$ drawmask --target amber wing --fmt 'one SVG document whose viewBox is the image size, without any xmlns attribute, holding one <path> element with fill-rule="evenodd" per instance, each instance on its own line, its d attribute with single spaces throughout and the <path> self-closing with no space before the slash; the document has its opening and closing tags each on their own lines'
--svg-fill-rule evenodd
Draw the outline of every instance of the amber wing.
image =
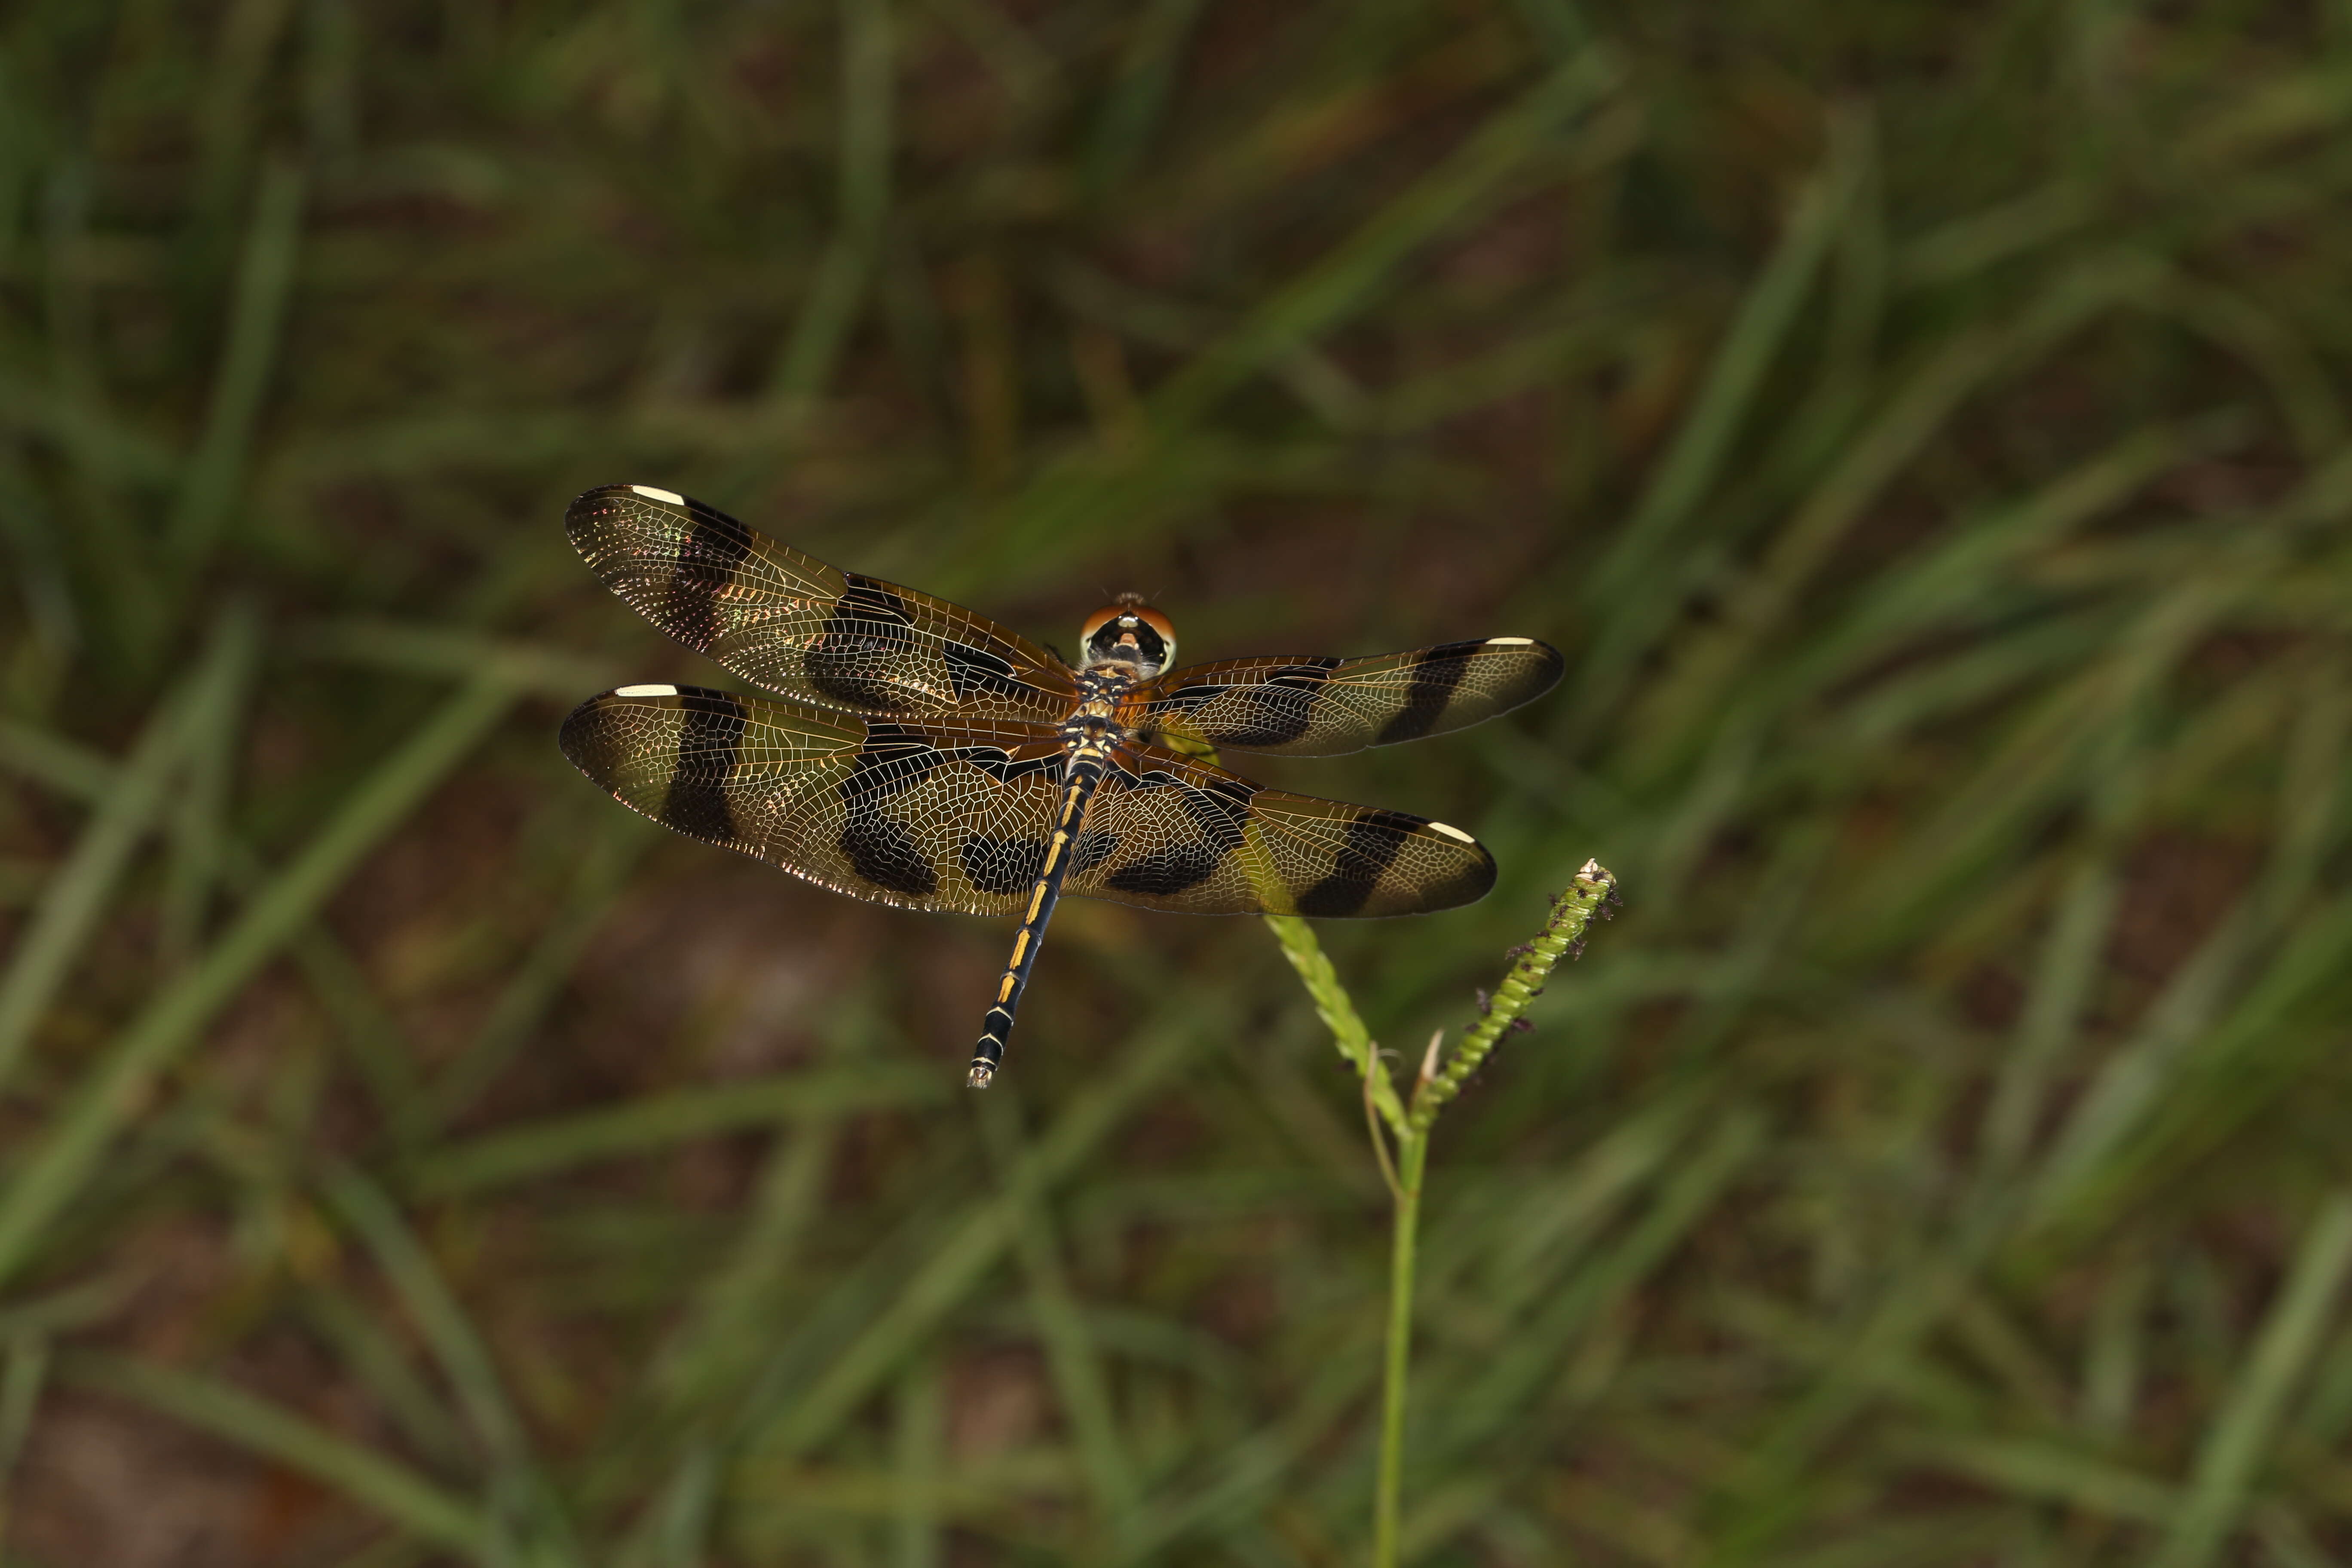
<svg viewBox="0 0 2352 1568">
<path fill-rule="evenodd" d="M 1076 689 L 1069 668 L 1051 652 L 954 604 L 873 578 L 843 572 L 764 536 L 707 504 L 650 487 L 612 484 L 583 493 L 568 509 L 566 532 L 597 577 L 652 623 L 760 687 L 826 709 L 902 717 L 1054 723 L 1068 713 Z"/>
<path fill-rule="evenodd" d="M 872 719 L 690 687 L 625 687 L 583 702 L 562 727 L 561 747 L 574 764 L 622 803 L 682 833 L 759 858 L 835 891 L 898 906 L 988 914 L 1018 914 L 1043 860 L 1062 754 L 1053 731 L 1043 727 Z"/>
<path fill-rule="evenodd" d="M 627 805 L 682 833 L 756 857 L 837 892 L 901 907 L 1017 915 L 1044 862 L 1064 758 L 1055 733 L 1045 726 L 872 719 L 692 687 L 639 686 L 590 699 L 565 721 L 560 743 L 574 765 Z M 1123 752 L 1092 802 L 1074 851 L 1066 892 L 1179 912 L 1377 916 L 1437 910 L 1476 900 L 1493 884 L 1494 861 L 1466 833 L 1415 816 L 1262 789 L 1232 773 L 1150 747 Z"/>
<path fill-rule="evenodd" d="M 1234 774 L 1152 747 L 1124 752 L 1089 806 L 1066 892 L 1172 911 L 1208 914 L 1276 913 L 1325 917 L 1382 916 L 1433 911 L 1474 901 L 1492 888 L 1495 862 L 1485 848 L 1460 829 L 1408 814 L 1263 789 Z"/>
<path fill-rule="evenodd" d="M 1193 666 L 1161 676 L 1140 692 L 1131 706 L 1129 723 L 1142 735 L 1215 747 L 1304 755 L 1333 755 L 1460 729 L 1526 702 L 1557 684 L 1564 664 L 1557 649 L 1532 638 L 1498 637 L 1358 658 L 1258 657 Z"/>
</svg>

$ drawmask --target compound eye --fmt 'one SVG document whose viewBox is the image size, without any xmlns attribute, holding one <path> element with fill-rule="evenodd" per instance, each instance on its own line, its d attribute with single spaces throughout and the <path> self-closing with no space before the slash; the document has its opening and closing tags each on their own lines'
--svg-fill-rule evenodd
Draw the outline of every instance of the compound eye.
<svg viewBox="0 0 2352 1568">
<path fill-rule="evenodd" d="M 1120 606 L 1114 605 L 1098 610 L 1089 616 L 1084 624 L 1080 636 L 1082 642 L 1090 642 L 1097 633 L 1113 620 L 1129 612 Z"/>
<path fill-rule="evenodd" d="M 1171 623 L 1157 610 L 1144 606 L 1137 606 L 1130 612 L 1158 634 L 1164 643 L 1172 647 L 1175 641 L 1175 635 Z"/>
</svg>

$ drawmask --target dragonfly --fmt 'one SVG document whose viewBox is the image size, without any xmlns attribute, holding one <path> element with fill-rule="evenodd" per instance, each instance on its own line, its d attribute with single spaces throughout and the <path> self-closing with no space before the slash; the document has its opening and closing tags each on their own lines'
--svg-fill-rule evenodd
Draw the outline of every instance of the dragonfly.
<svg viewBox="0 0 2352 1568">
<path fill-rule="evenodd" d="M 968 1067 L 968 1085 L 985 1089 L 999 1069 L 1050 919 L 1064 895 L 1187 913 L 1369 917 L 1432 912 L 1475 901 L 1495 883 L 1495 859 L 1470 834 L 1438 820 L 1264 788 L 1216 764 L 1221 750 L 1329 756 L 1457 730 L 1530 700 L 1559 679 L 1561 655 L 1530 637 L 1496 637 L 1364 658 L 1260 656 L 1173 668 L 1177 635 L 1166 616 L 1130 593 L 1086 617 L 1076 663 L 947 600 L 823 563 L 699 501 L 648 485 L 614 484 L 585 491 L 567 509 L 566 532 L 593 574 L 656 626 L 773 698 L 671 683 L 626 685 L 583 701 L 562 724 L 559 745 L 572 763 L 621 803 L 684 835 L 751 856 L 832 890 L 886 905 L 1019 918 L 1018 929 Z"/>
</svg>

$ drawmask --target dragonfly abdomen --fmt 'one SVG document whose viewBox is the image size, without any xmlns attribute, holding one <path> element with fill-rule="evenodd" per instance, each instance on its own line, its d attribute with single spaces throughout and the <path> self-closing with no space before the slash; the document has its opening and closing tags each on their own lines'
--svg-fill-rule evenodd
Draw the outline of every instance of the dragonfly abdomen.
<svg viewBox="0 0 2352 1568">
<path fill-rule="evenodd" d="M 1097 731 L 1075 743 L 1056 805 L 1055 824 L 1041 867 L 1017 931 L 1013 952 L 969 1064 L 968 1087 L 987 1088 L 1003 1057 L 1020 1002 L 1053 912 L 1074 861 L 1074 853 L 1087 806 L 1105 773 L 1111 742 Z"/>
</svg>

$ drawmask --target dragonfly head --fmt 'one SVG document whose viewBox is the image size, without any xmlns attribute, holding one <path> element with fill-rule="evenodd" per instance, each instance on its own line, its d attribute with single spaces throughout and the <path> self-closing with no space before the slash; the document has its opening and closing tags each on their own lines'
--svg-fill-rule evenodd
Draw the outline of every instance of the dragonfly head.
<svg viewBox="0 0 2352 1568">
<path fill-rule="evenodd" d="M 1172 626 L 1161 614 L 1146 605 L 1138 594 L 1121 594 L 1114 603 L 1089 616 L 1081 631 L 1082 668 L 1116 661 L 1135 666 L 1137 680 L 1148 679 L 1168 667 L 1174 658 L 1176 639 Z"/>
</svg>

